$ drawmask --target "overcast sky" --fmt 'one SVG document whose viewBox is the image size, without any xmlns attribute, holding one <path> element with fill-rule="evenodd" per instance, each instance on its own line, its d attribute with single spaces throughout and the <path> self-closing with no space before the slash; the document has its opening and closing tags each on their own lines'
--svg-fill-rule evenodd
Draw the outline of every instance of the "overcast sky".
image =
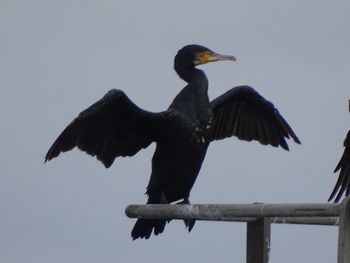
<svg viewBox="0 0 350 263">
<path fill-rule="evenodd" d="M 173 57 L 182 46 L 192 43 L 204 45 L 217 52 L 236 56 L 237 62 L 212 63 L 201 67 L 206 73 L 209 80 L 209 94 L 212 99 L 236 85 L 248 84 L 254 87 L 266 98 L 271 100 L 291 125 L 301 140 L 302 147 L 291 142 L 289 152 L 255 143 L 241 142 L 234 138 L 212 143 L 191 195 L 192 203 L 245 203 L 260 202 L 277 203 L 326 202 L 338 176 L 332 172 L 342 153 L 342 142 L 350 126 L 347 102 L 350 96 L 350 56 L 349 15 L 350 5 L 348 1 L 293 0 L 235 1 L 178 1 L 44 0 L 0 0 L 0 85 L 2 93 L 0 97 L 1 141 L 0 164 L 0 261 L 8 263 L 109 262 L 245 262 L 245 223 L 198 222 L 189 235 L 181 221 L 171 221 L 162 235 L 146 240 L 132 241 L 130 233 L 135 221 L 125 216 L 124 209 L 129 204 L 146 202 L 145 190 L 151 170 L 151 161 L 154 145 L 131 158 L 119 158 L 109 170 L 95 159 L 75 149 L 44 165 L 44 156 L 56 137 L 78 113 L 96 101 L 112 88 L 122 89 L 137 104 L 144 109 L 158 111 L 166 109 L 174 97 L 185 84 L 173 71 Z M 336 261 L 337 243 L 337 227 L 272 225 L 271 262 L 310 262 L 327 263 Z"/>
</svg>

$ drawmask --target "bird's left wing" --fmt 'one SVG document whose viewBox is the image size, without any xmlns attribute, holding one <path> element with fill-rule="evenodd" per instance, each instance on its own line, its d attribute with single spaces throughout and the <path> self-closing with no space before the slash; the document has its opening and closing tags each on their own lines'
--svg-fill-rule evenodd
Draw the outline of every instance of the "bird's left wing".
<svg viewBox="0 0 350 263">
<path fill-rule="evenodd" d="M 344 142 L 344 146 L 345 148 L 342 156 L 339 162 L 334 171 L 334 173 L 338 172 L 340 170 L 339 176 L 335 186 L 328 200 L 328 201 L 332 200 L 335 196 L 336 194 L 335 202 L 338 202 L 344 193 L 345 191 L 345 196 L 349 196 L 350 194 L 350 131 L 349 131 Z"/>
<path fill-rule="evenodd" d="M 231 89 L 211 102 L 211 104 L 214 115 L 212 126 L 211 140 L 218 140 L 233 136 L 237 136 L 239 139 L 248 141 L 255 140 L 265 145 L 269 144 L 276 147 L 281 146 L 285 151 L 289 149 L 285 139 L 291 137 L 296 143 L 300 144 L 300 141 L 286 121 L 272 103 L 268 101 L 252 88 L 248 86 L 240 86 Z"/>
<path fill-rule="evenodd" d="M 106 167 L 110 167 L 117 156 L 132 156 L 142 149 L 148 147 L 150 143 L 157 140 L 158 132 L 162 124 L 164 118 L 162 113 L 153 113 L 145 111 L 136 106 L 121 90 L 110 90 L 104 97 L 82 112 L 69 124 L 59 136 L 49 150 L 45 158 L 45 162 L 57 156 L 62 152 L 68 151 L 76 147 L 99 159 Z"/>
</svg>

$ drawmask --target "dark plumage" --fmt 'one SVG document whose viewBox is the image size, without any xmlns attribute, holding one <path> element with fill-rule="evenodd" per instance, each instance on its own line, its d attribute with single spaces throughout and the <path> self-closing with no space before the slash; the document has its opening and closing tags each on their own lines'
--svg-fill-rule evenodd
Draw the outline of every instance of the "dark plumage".
<svg viewBox="0 0 350 263">
<path fill-rule="evenodd" d="M 288 151 L 288 146 L 285 139 L 291 137 L 297 143 L 301 143 L 296 135 L 271 102 L 267 101 L 253 89 L 247 86 L 242 86 L 231 89 L 210 103 L 208 96 L 208 81 L 203 71 L 194 67 L 198 65 L 221 60 L 236 60 L 233 56 L 218 55 L 207 48 L 197 45 L 188 45 L 179 50 L 175 58 L 174 67 L 179 76 L 188 83 L 175 98 L 167 110 L 159 113 L 154 113 L 142 110 L 138 107 L 120 90 L 111 90 L 105 96 L 74 119 L 56 140 L 46 155 L 46 161 L 58 156 L 62 152 L 70 150 L 75 146 L 100 160 L 107 167 L 111 166 L 115 158 L 121 156 L 132 156 L 142 149 L 148 147 L 151 142 L 156 142 L 156 148 L 152 161 L 152 171 L 149 183 L 147 187 L 148 203 L 171 203 L 180 200 L 184 203 L 188 203 L 190 192 L 199 172 L 210 142 L 234 136 L 247 141 L 256 140 L 265 145 L 279 146 Z M 167 220 L 154 220 L 138 219 L 132 231 L 132 238 L 149 238 L 152 232 L 156 235 L 163 232 Z M 189 231 L 193 227 L 194 221 L 185 221 Z"/>
<path fill-rule="evenodd" d="M 345 191 L 345 196 L 350 196 L 350 132 L 349 130 L 343 144 L 345 148 L 342 156 L 334 171 L 334 173 L 338 172 L 340 170 L 339 176 L 335 186 L 328 200 L 329 201 L 330 201 L 336 196 L 334 202 L 338 202 L 341 198 Z"/>
</svg>

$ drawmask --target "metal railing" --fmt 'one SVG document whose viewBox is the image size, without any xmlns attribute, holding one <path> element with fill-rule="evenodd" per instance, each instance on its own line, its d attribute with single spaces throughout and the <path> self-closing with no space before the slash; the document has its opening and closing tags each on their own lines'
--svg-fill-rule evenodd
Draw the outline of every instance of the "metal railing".
<svg viewBox="0 0 350 263">
<path fill-rule="evenodd" d="M 162 204 L 146 205 L 131 205 L 127 207 L 125 211 L 128 217 L 133 218 L 156 219 L 190 219 L 212 221 L 224 221 L 247 222 L 247 240 L 246 263 L 267 263 L 269 258 L 271 228 L 271 224 L 275 223 L 280 224 L 300 224 L 329 225 L 338 226 L 338 263 L 350 263 L 350 199 L 346 198 L 339 204 L 330 204 L 326 203 L 314 204 L 266 204 L 262 203 L 246 204 L 216 204 L 166 205 Z"/>
</svg>

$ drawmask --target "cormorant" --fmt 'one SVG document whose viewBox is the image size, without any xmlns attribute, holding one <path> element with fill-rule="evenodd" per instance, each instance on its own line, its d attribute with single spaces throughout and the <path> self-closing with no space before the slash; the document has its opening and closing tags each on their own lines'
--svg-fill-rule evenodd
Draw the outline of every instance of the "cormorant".
<svg viewBox="0 0 350 263">
<path fill-rule="evenodd" d="M 205 47 L 198 45 L 188 45 L 179 50 L 174 60 L 174 69 L 180 77 L 188 83 L 175 98 L 167 110 L 157 113 L 146 111 L 137 106 L 120 90 L 111 90 L 104 97 L 82 112 L 65 128 L 48 151 L 44 161 L 50 160 L 61 153 L 77 147 L 100 160 L 107 168 L 111 166 L 116 157 L 123 156 L 133 156 L 140 150 L 149 146 L 152 142 L 156 142 L 156 147 L 152 162 L 152 171 L 146 193 L 148 197 L 148 204 L 171 203 L 182 200 L 182 203 L 189 203 L 190 192 L 199 172 L 210 142 L 234 136 L 247 141 L 257 140 L 264 145 L 268 144 L 288 150 L 288 146 L 285 139 L 291 137 L 297 144 L 301 143 L 291 128 L 272 103 L 266 100 L 252 88 L 247 86 L 239 86 L 232 89 L 210 102 L 208 95 L 208 81 L 204 72 L 195 66 L 222 60 L 236 60 L 233 56 L 218 54 Z M 163 232 L 167 220 L 160 220 L 138 219 L 131 233 L 133 239 L 142 238 L 148 239 L 153 231 L 155 235 Z M 189 231 L 193 228 L 194 221 L 185 221 Z"/>
<path fill-rule="evenodd" d="M 334 171 L 334 173 L 338 172 L 340 170 L 339 176 L 335 186 L 328 200 L 329 201 L 331 201 L 335 196 L 336 195 L 335 201 L 333 202 L 337 203 L 340 200 L 344 193 L 345 191 L 345 196 L 350 196 L 350 130 L 349 130 L 345 139 L 343 145 L 345 148 L 342 156 Z M 349 112 L 350 110 L 350 99 L 349 101 Z"/>
</svg>

